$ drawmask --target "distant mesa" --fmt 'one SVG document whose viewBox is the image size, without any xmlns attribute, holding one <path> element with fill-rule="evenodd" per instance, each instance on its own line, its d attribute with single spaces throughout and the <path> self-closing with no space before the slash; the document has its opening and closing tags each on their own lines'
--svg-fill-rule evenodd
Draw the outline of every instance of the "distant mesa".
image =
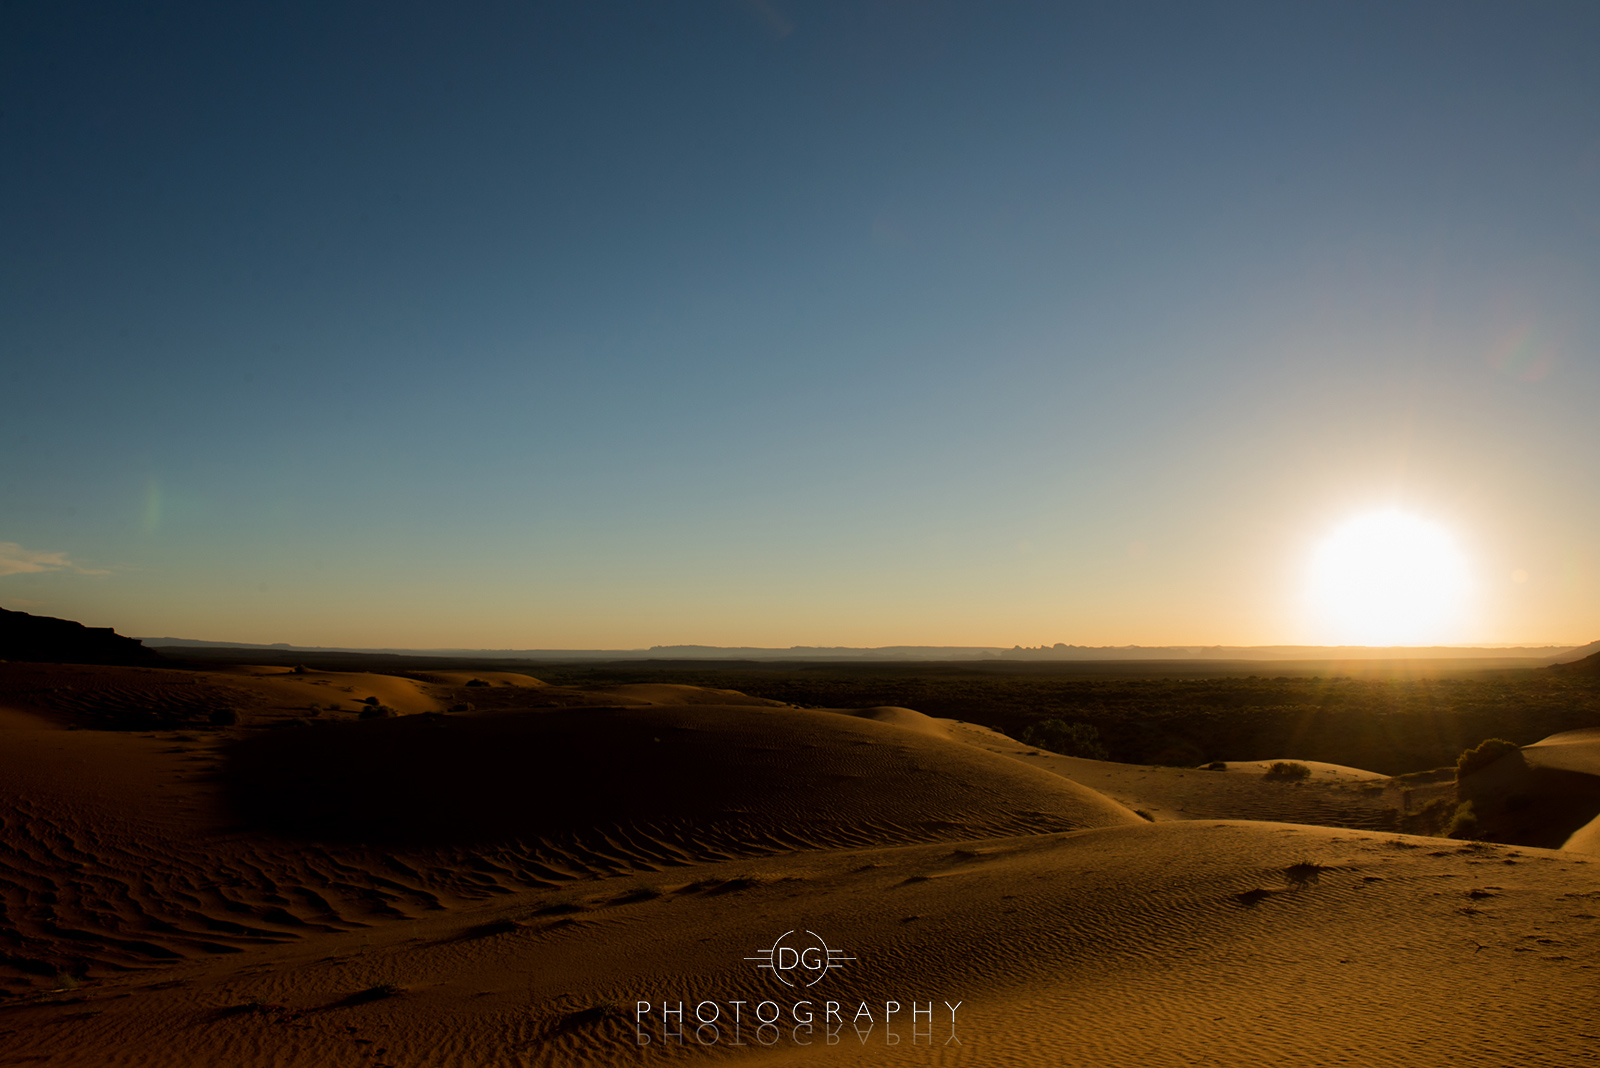
<svg viewBox="0 0 1600 1068">
<path fill-rule="evenodd" d="M 74 621 L 0 609 L 0 660 L 32 662 L 95 664 L 141 664 L 161 661 L 161 656 L 143 645 L 136 639 L 117 635 L 112 628 L 91 628 Z"/>
</svg>

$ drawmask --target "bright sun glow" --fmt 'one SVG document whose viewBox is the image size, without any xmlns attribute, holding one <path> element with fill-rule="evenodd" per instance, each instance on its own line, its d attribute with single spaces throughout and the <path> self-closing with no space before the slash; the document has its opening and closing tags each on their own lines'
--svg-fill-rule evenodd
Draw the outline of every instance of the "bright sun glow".
<svg viewBox="0 0 1600 1068">
<path fill-rule="evenodd" d="M 1326 640 L 1339 644 L 1380 645 L 1428 644 L 1459 640 L 1466 628 L 1463 617 L 1469 588 L 1466 561 L 1445 529 L 1407 513 L 1392 510 L 1362 515 L 1342 525 L 1317 548 L 1312 562 L 1310 590 L 1312 605 Z"/>
</svg>

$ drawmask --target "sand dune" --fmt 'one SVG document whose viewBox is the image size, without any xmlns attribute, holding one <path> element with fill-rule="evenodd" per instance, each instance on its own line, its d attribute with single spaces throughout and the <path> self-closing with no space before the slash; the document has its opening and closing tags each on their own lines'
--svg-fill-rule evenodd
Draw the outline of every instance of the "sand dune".
<svg viewBox="0 0 1600 1068">
<path fill-rule="evenodd" d="M 1317 770 L 1308 782 L 1277 782 L 1263 776 L 1271 761 L 1230 763 L 1228 771 L 1124 764 L 1065 756 L 1044 751 L 980 726 L 939 720 L 952 735 L 974 746 L 1059 775 L 1158 820 L 1239 818 L 1385 831 L 1401 830 L 1405 805 L 1400 790 L 1385 777 L 1336 765 L 1305 762 Z"/>
<path fill-rule="evenodd" d="M 751 697 L 733 690 L 705 688 L 690 685 L 655 683 L 651 684 L 628 684 L 609 686 L 589 692 L 597 696 L 607 697 L 622 705 L 640 704 L 661 705 L 729 705 L 775 707 L 788 707 L 783 702 Z"/>
<path fill-rule="evenodd" d="M 903 709 L 807 710 L 689 687 L 562 688 L 470 678 L 2 666 L 0 681 L 0 1065 L 282 1066 L 663 1064 L 728 1060 L 881 1064 L 1577 1064 L 1592 1056 L 1600 864 L 1580 854 L 1378 833 L 1398 786 L 1329 765 L 1301 784 L 1266 781 L 1256 765 L 1210 770 L 1121 765 L 1045 754 L 988 729 Z M 754 964 L 784 931 L 813 931 L 850 959 L 800 996 Z M 1571 732 L 1522 751 L 1531 774 L 1593 777 L 1600 732 Z M 222 698 L 245 711 L 239 727 L 106 731 L 69 726 L 191 722 Z M 674 1029 L 663 1004 L 720 1005 L 715 1030 Z M 766 1000 L 787 1013 L 780 1028 L 729 1027 L 736 1002 L 752 1013 Z M 408 714 L 360 721 L 353 706 L 370 695 Z M 500 703 L 495 712 L 440 714 L 467 693 Z M 316 697 L 338 691 L 347 711 L 307 714 Z M 798 1025 L 790 1007 L 805 998 L 818 1019 Z M 829 999 L 849 1012 L 835 1024 L 820 1016 Z"/>
<path fill-rule="evenodd" d="M 83 978 L 391 920 L 582 878 L 806 849 L 990 836 L 1138 822 L 1121 807 L 1060 778 L 950 743 L 828 713 L 779 708 L 683 704 L 452 717 L 427 714 L 384 720 L 291 719 L 300 729 L 146 732 L 68 731 L 22 711 L 8 717 L 0 800 L 6 814 L 0 847 L 11 941 L 0 964 L 0 980 L 13 995 L 71 973 Z M 279 688 L 315 686 L 319 676 L 242 675 L 263 703 L 280 697 Z M 398 700 L 411 680 L 363 679 L 363 686 Z M 157 675 L 154 693 L 173 683 Z"/>
<path fill-rule="evenodd" d="M 369 698 L 406 715 L 445 708 L 449 691 L 431 689 L 417 680 L 382 674 L 323 672 L 241 666 L 195 671 L 174 668 L 12 664 L 0 664 L 0 705 L 33 710 L 79 725 L 123 729 L 153 729 L 204 725 L 214 709 L 233 709 L 246 726 L 330 712 L 355 713 Z"/>
<path fill-rule="evenodd" d="M 1190 822 L 986 841 L 819 853 L 594 882 L 485 909 L 259 950 L 236 963 L 173 965 L 162 985 L 109 984 L 71 1005 L 33 1005 L 6 1014 L 15 1056 L 73 1057 L 114 1048 L 128 1066 L 220 1064 L 630 1064 L 742 1059 L 788 1062 L 1153 1065 L 1212 1064 L 1578 1064 L 1591 1052 L 1592 974 L 1599 961 L 1587 899 L 1600 892 L 1594 868 L 1566 855 L 1269 824 Z M 855 959 L 804 997 L 775 985 L 746 960 L 795 923 L 820 933 Z M 768 999 L 781 1011 L 782 1027 L 750 1028 L 749 1017 Z M 663 1026 L 662 1003 L 687 1002 L 690 1027 Z M 717 1007 L 720 1027 L 696 1030 L 692 1014 L 701 1002 Z M 828 999 L 844 1007 L 839 1025 L 817 1026 Z M 794 1023 L 792 1005 L 810 999 L 811 1027 Z M 927 1021 L 910 1019 L 911 1002 L 938 1007 Z M 729 1016 L 741 1001 L 747 1025 L 736 1035 Z M 1488 1021 L 1510 1019 L 1520 1026 L 1484 1031 Z"/>
<path fill-rule="evenodd" d="M 576 836 L 585 840 L 625 836 L 667 856 L 725 855 L 740 843 L 779 843 L 807 848 L 1047 831 L 1138 822 L 1128 810 L 1070 781 L 960 744 L 884 724 L 816 711 L 756 706 L 676 704 L 350 723 L 256 737 L 239 746 L 230 760 L 229 781 L 234 807 L 254 826 L 300 837 L 409 844 Z"/>
<path fill-rule="evenodd" d="M 326 711 L 331 705 L 342 711 L 356 711 L 359 705 L 373 699 L 401 714 L 414 714 L 439 710 L 445 706 L 445 698 L 418 680 L 374 673 L 306 672 L 270 672 L 252 673 L 251 696 L 242 710 L 246 716 L 279 712 L 301 712 L 319 704 Z"/>
<path fill-rule="evenodd" d="M 1600 732 L 1587 730 L 1565 732 L 1513 752 L 1463 779 L 1458 788 L 1461 797 L 1472 804 L 1477 822 L 1476 835 L 1496 841 L 1511 841 L 1557 849 L 1575 838 L 1600 812 Z M 1580 844 L 1591 840 L 1586 836 L 1577 839 Z"/>
<path fill-rule="evenodd" d="M 841 714 L 888 724 L 919 733 L 947 739 L 952 738 L 952 730 L 959 725 L 954 721 L 932 717 L 911 709 L 894 706 L 880 706 L 868 708 L 828 710 Z"/>
<path fill-rule="evenodd" d="M 1532 765 L 1575 772 L 1600 777 L 1600 728 L 1589 728 L 1559 733 L 1522 748 L 1524 760 Z"/>
<path fill-rule="evenodd" d="M 509 687 L 525 689 L 545 687 L 545 682 L 524 673 L 495 671 L 471 672 L 430 672 L 409 672 L 410 677 L 426 683 L 453 688 L 468 688 L 477 684 L 498 687 Z"/>
<path fill-rule="evenodd" d="M 1590 728 L 1559 733 L 1522 749 L 1523 759 L 1530 765 L 1587 776 L 1600 783 L 1600 729 Z M 1571 833 L 1561 845 L 1561 849 L 1600 855 L 1600 809 L 1594 816 Z M 1578 792 L 1580 797 L 1588 797 L 1591 791 L 1584 789 Z"/>
<path fill-rule="evenodd" d="M 1231 774 L 1240 774 L 1259 777 L 1267 775 L 1276 763 L 1293 763 L 1306 767 L 1310 773 L 1307 781 L 1342 783 L 1380 782 L 1387 781 L 1390 777 L 1383 774 L 1339 764 L 1296 758 L 1280 758 L 1267 760 L 1222 762 L 1225 766 L 1219 769 L 1208 767 L 1204 770 L 1219 770 Z"/>
</svg>

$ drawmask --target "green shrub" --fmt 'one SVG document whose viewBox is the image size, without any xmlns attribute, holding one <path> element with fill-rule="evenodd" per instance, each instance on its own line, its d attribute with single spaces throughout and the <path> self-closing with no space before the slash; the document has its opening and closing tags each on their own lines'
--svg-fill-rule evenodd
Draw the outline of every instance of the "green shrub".
<svg viewBox="0 0 1600 1068">
<path fill-rule="evenodd" d="M 1443 832 L 1443 837 L 1459 839 L 1472 839 L 1479 831 L 1479 821 L 1472 802 L 1464 801 L 1457 807 L 1453 816 Z"/>
<path fill-rule="evenodd" d="M 1059 754 L 1098 760 L 1107 760 L 1109 755 L 1095 726 L 1084 723 L 1067 723 L 1059 719 L 1048 719 L 1024 728 L 1020 741 Z"/>
<path fill-rule="evenodd" d="M 1303 763 L 1288 761 L 1279 761 L 1272 764 L 1264 776 L 1267 780 L 1302 781 L 1309 779 L 1311 775 L 1311 769 Z"/>
<path fill-rule="evenodd" d="M 1498 738 L 1490 738 L 1480 743 L 1477 747 L 1465 751 L 1458 757 L 1456 778 L 1458 782 L 1468 775 L 1484 769 L 1503 757 L 1515 752 L 1520 752 L 1520 747 L 1509 741 Z"/>
</svg>

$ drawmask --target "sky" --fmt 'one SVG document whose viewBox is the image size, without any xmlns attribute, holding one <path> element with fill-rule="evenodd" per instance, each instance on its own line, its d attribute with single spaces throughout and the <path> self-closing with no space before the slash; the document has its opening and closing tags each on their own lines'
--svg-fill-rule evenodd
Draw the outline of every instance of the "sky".
<svg viewBox="0 0 1600 1068">
<path fill-rule="evenodd" d="M 750 646 L 1249 644 L 1360 642 L 1583 644 L 1600 636 L 1600 7 L 1591 3 L 965 3 L 706 0 L 692 3 L 9 3 L 0 13 L 0 605 L 147 636 L 400 648 L 631 648 L 680 643 Z M 1315 599 L 1317 561 L 1339 529 L 1373 515 L 1402 515 L 1452 555 L 1456 587 L 1416 594 L 1448 609 L 1411 632 L 1351 624 Z"/>
</svg>

